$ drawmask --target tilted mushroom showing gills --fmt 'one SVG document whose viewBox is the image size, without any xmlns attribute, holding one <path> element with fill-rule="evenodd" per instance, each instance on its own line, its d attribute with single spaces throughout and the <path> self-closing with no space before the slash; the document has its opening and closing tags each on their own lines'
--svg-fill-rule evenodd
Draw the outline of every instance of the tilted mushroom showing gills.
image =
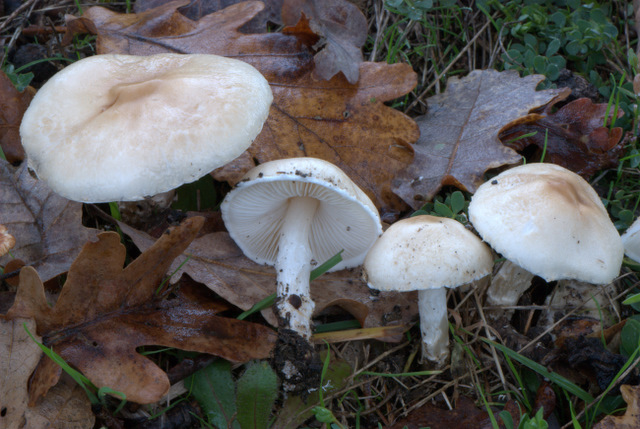
<svg viewBox="0 0 640 429">
<path fill-rule="evenodd" d="M 293 158 L 267 162 L 251 170 L 225 198 L 221 206 L 223 220 L 231 236 L 247 257 L 259 263 L 275 265 L 277 276 L 277 300 L 276 307 L 281 328 L 292 329 L 305 339 L 309 339 L 311 335 L 310 321 L 314 305 L 309 295 L 309 278 L 312 267 L 327 260 L 343 249 L 342 261 L 331 270 L 357 266 L 362 263 L 367 252 L 381 233 L 381 225 L 379 215 L 373 203 L 350 179 L 344 172 L 331 163 L 316 158 Z"/>
<path fill-rule="evenodd" d="M 23 117 L 20 132 L 29 163 L 39 177 L 56 192 L 69 199 L 85 202 L 130 201 L 170 190 L 199 178 L 232 160 L 244 152 L 260 132 L 269 112 L 273 96 L 268 82 L 255 68 L 241 61 L 212 55 L 159 54 L 150 56 L 98 55 L 77 61 L 52 77 L 38 92 Z"/>
<path fill-rule="evenodd" d="M 418 290 L 420 325 L 422 333 L 422 353 L 424 358 L 434 362 L 439 366 L 445 363 L 449 355 L 449 349 L 446 294 L 448 288 L 454 288 L 481 278 L 489 274 L 493 265 L 493 258 L 490 250 L 481 240 L 455 220 L 425 215 L 421 215 L 399 221 L 388 228 L 367 254 L 364 264 L 364 276 L 370 288 L 385 291 L 411 291 Z"/>
<path fill-rule="evenodd" d="M 621 239 L 598 195 L 592 187 L 578 175 L 562 167 L 552 164 L 535 163 L 519 166 L 505 171 L 479 187 L 469 204 L 469 214 L 471 222 L 482 238 L 504 257 L 532 273 L 548 281 L 564 279 L 573 279 L 598 284 L 609 283 L 618 275 L 623 257 L 623 247 Z M 491 285 L 488 292 L 488 304 L 492 305 L 490 296 L 501 296 L 503 291 L 493 289 Z"/>
</svg>

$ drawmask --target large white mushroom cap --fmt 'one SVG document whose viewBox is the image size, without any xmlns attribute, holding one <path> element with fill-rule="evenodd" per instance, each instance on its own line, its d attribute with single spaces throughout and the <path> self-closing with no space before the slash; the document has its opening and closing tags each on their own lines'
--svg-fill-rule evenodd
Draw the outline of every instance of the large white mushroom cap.
<svg viewBox="0 0 640 429">
<path fill-rule="evenodd" d="M 493 265 L 493 258 L 490 250 L 480 239 L 455 220 L 427 215 L 421 215 L 398 221 L 389 227 L 367 254 L 364 264 L 366 280 L 371 288 L 386 291 L 408 291 L 456 287 L 483 277 L 490 273 Z"/>
<path fill-rule="evenodd" d="M 311 197 L 319 201 L 310 228 L 308 241 L 314 262 L 323 263 L 343 249 L 342 261 L 331 269 L 336 270 L 360 265 L 369 249 L 382 232 L 378 211 L 367 195 L 340 169 L 327 161 L 309 157 L 270 161 L 260 165 L 250 171 L 240 180 L 235 189 L 228 193 L 221 207 L 222 216 L 229 233 L 247 257 L 259 263 L 274 265 L 278 255 L 278 242 L 289 200 L 295 197 Z"/>
<path fill-rule="evenodd" d="M 618 275 L 623 257 L 623 246 L 619 235 L 595 190 L 580 176 L 562 167 L 552 164 L 535 163 L 519 166 L 508 170 L 481 185 L 473 197 L 469 206 L 470 220 L 483 239 L 506 258 L 548 281 L 563 279 L 572 279 L 601 284 L 610 282 Z"/>
<path fill-rule="evenodd" d="M 52 189 L 66 198 L 86 202 L 99 202 L 136 200 L 175 188 L 184 183 L 193 181 L 239 156 L 252 142 L 261 130 L 272 101 L 272 94 L 267 81 L 256 69 L 245 62 L 213 55 L 158 54 L 150 56 L 98 55 L 78 61 L 55 75 L 39 90 L 24 116 L 20 130 L 22 141 L 31 167 Z"/>
</svg>

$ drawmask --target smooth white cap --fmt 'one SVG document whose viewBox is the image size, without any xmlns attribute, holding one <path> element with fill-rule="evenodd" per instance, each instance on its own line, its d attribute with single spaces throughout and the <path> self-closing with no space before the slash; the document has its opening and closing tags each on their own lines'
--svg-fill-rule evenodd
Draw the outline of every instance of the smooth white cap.
<svg viewBox="0 0 640 429">
<path fill-rule="evenodd" d="M 406 291 L 435 289 L 445 287 L 455 287 L 471 282 L 487 275 L 491 272 L 493 261 L 491 251 L 480 239 L 458 222 L 452 219 L 423 215 L 400 220 L 388 228 L 367 254 L 364 264 L 365 278 L 370 288 L 385 291 Z"/>
<path fill-rule="evenodd" d="M 637 262 L 640 262 L 640 217 L 633 222 L 633 223 L 625 232 L 621 237 L 623 244 L 625 253 L 628 257 Z"/>
<path fill-rule="evenodd" d="M 479 187 L 469 206 L 470 221 L 483 239 L 506 258 L 548 281 L 563 279 L 574 279 L 599 284 L 611 282 L 619 273 L 623 255 L 622 241 L 598 195 L 592 187 L 578 175 L 562 167 L 552 164 L 535 163 L 519 166 L 505 171 Z"/>
<path fill-rule="evenodd" d="M 307 157 L 269 161 L 250 170 L 226 196 L 221 206 L 223 220 L 231 236 L 247 257 L 259 263 L 274 265 L 276 260 L 282 220 L 287 208 L 288 200 L 293 197 L 312 197 L 320 201 L 309 234 L 309 243 L 314 262 L 320 264 L 331 258 L 343 248 L 342 262 L 333 267 L 332 271 L 360 265 L 369 249 L 382 232 L 379 215 L 375 206 L 366 194 L 341 170 L 329 162 L 314 158 Z"/>
<path fill-rule="evenodd" d="M 60 195 L 76 201 L 95 202 L 136 200 L 172 189 L 197 179 L 232 160 L 244 152 L 260 132 L 269 112 L 272 96 L 268 82 L 255 68 L 241 61 L 213 55 L 158 54 L 150 56 L 96 55 L 76 62 L 56 74 L 38 91 L 22 120 L 20 132 L 29 163 L 39 177 Z"/>
</svg>

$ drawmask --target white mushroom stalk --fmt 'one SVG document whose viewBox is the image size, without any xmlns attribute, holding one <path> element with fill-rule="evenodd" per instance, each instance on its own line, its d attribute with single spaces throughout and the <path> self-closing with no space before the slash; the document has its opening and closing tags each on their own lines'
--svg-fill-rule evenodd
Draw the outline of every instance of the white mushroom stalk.
<svg viewBox="0 0 640 429">
<path fill-rule="evenodd" d="M 493 265 L 493 258 L 490 250 L 480 239 L 455 220 L 425 215 L 402 220 L 392 225 L 375 244 L 368 253 L 364 263 L 364 276 L 370 288 L 386 291 L 418 291 L 419 299 L 418 304 L 422 337 L 422 357 L 434 363 L 438 367 L 444 365 L 449 355 L 448 323 L 446 297 L 448 288 L 454 288 L 477 280 L 489 274 Z"/>
<path fill-rule="evenodd" d="M 311 329 L 310 322 L 314 307 L 314 304 L 310 297 L 310 275 L 312 268 L 311 263 L 313 255 L 309 245 L 309 236 L 312 223 L 319 204 L 318 199 L 307 197 L 294 197 L 289 199 L 278 243 L 278 254 L 275 264 L 277 275 L 277 293 L 278 299 L 276 303 L 277 313 L 288 318 L 289 327 L 308 340 L 311 335 Z"/>
<path fill-rule="evenodd" d="M 275 265 L 277 280 L 277 292 L 276 309 L 280 328 L 292 330 L 308 341 L 312 333 L 311 320 L 314 306 L 309 287 L 310 272 L 316 265 L 329 259 L 342 250 L 342 262 L 333 267 L 331 271 L 362 265 L 366 253 L 381 233 L 380 219 L 374 204 L 349 178 L 345 173 L 329 162 L 313 158 L 291 158 L 264 163 L 248 172 L 235 189 L 228 193 L 221 207 L 223 219 L 231 236 L 247 257 L 259 263 Z"/>
</svg>

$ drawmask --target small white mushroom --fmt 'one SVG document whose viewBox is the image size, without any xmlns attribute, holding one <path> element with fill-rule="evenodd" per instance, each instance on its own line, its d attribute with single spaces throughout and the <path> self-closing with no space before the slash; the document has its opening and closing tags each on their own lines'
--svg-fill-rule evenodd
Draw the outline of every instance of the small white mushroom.
<svg viewBox="0 0 640 429">
<path fill-rule="evenodd" d="M 626 255 L 633 260 L 640 263 L 640 217 L 633 222 L 633 223 L 625 232 L 621 237 Z"/>
<path fill-rule="evenodd" d="M 333 267 L 332 271 L 356 266 L 362 263 L 367 252 L 382 232 L 379 215 L 373 203 L 351 180 L 344 172 L 329 162 L 313 158 L 293 158 L 267 162 L 249 171 L 233 190 L 227 194 L 221 206 L 223 220 L 231 236 L 247 257 L 259 263 L 275 265 L 277 277 L 277 298 L 276 307 L 281 328 L 291 329 L 307 340 L 311 337 L 311 317 L 314 305 L 309 292 L 309 279 L 311 270 L 316 264 L 324 262 L 342 250 L 342 262 Z"/>
<path fill-rule="evenodd" d="M 39 177 L 56 192 L 69 199 L 85 202 L 131 201 L 174 189 L 182 184 L 198 179 L 242 154 L 260 132 L 269 112 L 272 96 L 268 82 L 255 68 L 241 61 L 213 55 L 158 54 L 150 56 L 110 55 L 97 55 L 77 61 L 52 77 L 36 94 L 22 120 L 20 132 L 29 163 Z"/>
<path fill-rule="evenodd" d="M 469 209 L 470 220 L 482 238 L 507 259 L 547 281 L 563 279 L 574 279 L 591 283 L 602 284 L 611 282 L 619 273 L 623 255 L 622 241 L 598 195 L 592 187 L 578 175 L 562 167 L 552 164 L 535 163 L 520 166 L 507 170 L 480 186 L 470 202 Z M 513 294 L 509 303 L 500 298 L 500 291 L 492 284 L 487 292 L 493 303 L 499 302 L 504 305 L 515 305 L 522 292 Z"/>
<path fill-rule="evenodd" d="M 418 290 L 420 325 L 422 333 L 422 353 L 424 358 L 434 362 L 439 366 L 446 362 L 449 355 L 449 349 L 446 294 L 446 288 L 454 288 L 481 278 L 489 274 L 493 265 L 492 254 L 488 247 L 477 237 L 458 222 L 451 219 L 422 215 L 398 221 L 385 231 L 368 253 L 364 263 L 364 271 L 365 279 L 371 288 L 384 291 L 409 291 Z"/>
</svg>

